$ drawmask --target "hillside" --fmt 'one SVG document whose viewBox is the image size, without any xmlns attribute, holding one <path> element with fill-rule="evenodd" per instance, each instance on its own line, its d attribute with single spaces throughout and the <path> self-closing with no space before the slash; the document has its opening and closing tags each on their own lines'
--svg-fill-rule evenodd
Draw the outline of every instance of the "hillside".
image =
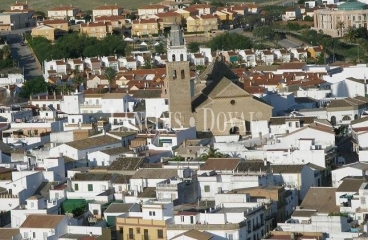
<svg viewBox="0 0 368 240">
<path fill-rule="evenodd" d="M 28 0 L 29 8 L 42 11 L 46 11 L 50 8 L 54 7 L 59 6 L 61 2 L 65 5 L 68 4 L 73 4 L 73 6 L 81 8 L 83 10 L 90 10 L 97 6 L 100 6 L 106 3 L 111 5 L 116 3 L 121 6 L 128 9 L 135 9 L 140 6 L 152 3 L 160 2 L 157 0 L 150 1 L 144 0 L 127 0 L 123 1 L 113 0 L 103 0 L 105 1 L 97 0 L 82 0 L 74 1 L 66 0 L 62 1 L 58 0 Z M 9 9 L 11 4 L 15 3 L 15 0 L 0 0 L 0 10 Z"/>
</svg>

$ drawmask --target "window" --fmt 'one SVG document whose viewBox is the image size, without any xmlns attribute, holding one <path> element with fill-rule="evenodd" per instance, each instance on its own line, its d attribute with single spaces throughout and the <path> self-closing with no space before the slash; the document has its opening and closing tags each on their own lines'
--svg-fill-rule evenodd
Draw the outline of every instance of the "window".
<svg viewBox="0 0 368 240">
<path fill-rule="evenodd" d="M 93 215 L 98 215 L 98 210 L 94 209 L 93 211 Z"/>
<path fill-rule="evenodd" d="M 129 233 L 128 238 L 130 239 L 134 239 L 134 235 L 133 228 L 129 228 Z"/>
<path fill-rule="evenodd" d="M 74 184 L 74 190 L 77 191 L 79 190 L 79 188 L 78 184 Z"/>
<path fill-rule="evenodd" d="M 289 127 L 292 127 L 292 123 L 290 121 L 288 124 Z"/>
<path fill-rule="evenodd" d="M 93 184 L 88 184 L 88 191 L 93 191 Z"/>
<path fill-rule="evenodd" d="M 210 186 L 209 185 L 205 185 L 204 188 L 205 193 L 206 192 L 210 192 Z"/>
<path fill-rule="evenodd" d="M 148 229 L 144 229 L 144 240 L 149 240 L 149 238 Z"/>
<path fill-rule="evenodd" d="M 226 235 L 228 240 L 233 240 L 233 234 L 227 233 Z"/>
<path fill-rule="evenodd" d="M 163 230 L 157 230 L 157 236 L 159 239 L 163 239 Z"/>
<path fill-rule="evenodd" d="M 33 232 L 33 238 L 36 238 L 36 232 Z"/>
<path fill-rule="evenodd" d="M 140 228 L 138 226 L 136 229 L 136 233 L 139 234 L 140 234 Z"/>
<path fill-rule="evenodd" d="M 184 216 L 181 216 L 181 222 L 184 222 L 184 218 L 185 220 Z"/>
<path fill-rule="evenodd" d="M 296 127 L 299 128 L 299 122 L 296 122 Z"/>
<path fill-rule="evenodd" d="M 365 197 L 361 197 L 361 204 L 366 204 L 366 200 Z"/>
<path fill-rule="evenodd" d="M 181 79 L 185 79 L 185 71 L 183 70 L 181 70 Z"/>
<path fill-rule="evenodd" d="M 149 216 L 155 216 L 155 211 L 149 211 Z"/>
<path fill-rule="evenodd" d="M 24 238 L 28 238 L 28 232 L 24 232 Z"/>
</svg>

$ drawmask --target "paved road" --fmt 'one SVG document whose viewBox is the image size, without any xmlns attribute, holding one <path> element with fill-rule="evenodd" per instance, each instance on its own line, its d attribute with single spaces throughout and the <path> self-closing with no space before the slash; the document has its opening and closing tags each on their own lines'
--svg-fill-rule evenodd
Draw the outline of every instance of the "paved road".
<svg viewBox="0 0 368 240">
<path fill-rule="evenodd" d="M 22 39 L 20 34 L 27 30 L 25 29 L 26 30 L 21 30 L 9 32 L 4 32 L 0 35 L 6 36 L 8 44 L 10 45 L 10 48 L 13 59 L 19 64 L 20 69 L 24 68 L 24 75 L 26 80 L 32 79 L 33 78 L 37 76 L 41 76 L 42 75 L 42 71 L 38 68 L 37 67 L 35 59 L 32 54 L 30 49 L 26 46 L 21 46 L 20 43 Z"/>
<path fill-rule="evenodd" d="M 287 39 L 283 39 L 278 42 L 278 43 L 281 47 L 288 48 L 292 48 L 299 47 L 299 45 L 298 44 L 291 41 Z"/>
</svg>

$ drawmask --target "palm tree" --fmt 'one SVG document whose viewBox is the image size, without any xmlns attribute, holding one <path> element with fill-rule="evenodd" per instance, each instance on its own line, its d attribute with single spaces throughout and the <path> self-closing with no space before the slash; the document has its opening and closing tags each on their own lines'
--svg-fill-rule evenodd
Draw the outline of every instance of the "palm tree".
<svg viewBox="0 0 368 240">
<path fill-rule="evenodd" d="M 10 55 L 10 50 L 9 45 L 5 44 L 1 50 L 2 50 L 2 56 L 3 60 L 9 59 L 8 58 Z"/>
<path fill-rule="evenodd" d="M 342 37 L 343 35 L 344 22 L 340 20 L 341 21 L 338 21 L 336 25 L 336 29 L 340 30 L 339 31 L 339 36 Z"/>
<path fill-rule="evenodd" d="M 216 149 L 212 147 L 211 147 L 204 152 L 206 153 L 201 154 L 201 158 L 204 160 L 207 160 L 209 158 L 222 158 L 227 157 L 222 153 L 218 151 L 220 150 L 216 148 Z"/>
<path fill-rule="evenodd" d="M 111 92 L 111 87 L 112 83 L 115 78 L 117 74 L 116 70 L 115 69 L 111 67 L 107 67 L 105 70 L 104 75 L 108 81 L 109 85 L 109 92 Z"/>
<path fill-rule="evenodd" d="M 74 70 L 72 75 L 72 79 L 73 85 L 74 83 L 77 87 L 77 88 L 79 92 L 79 87 L 83 84 L 84 87 L 85 85 L 87 80 L 86 76 L 82 73 L 77 71 L 78 70 Z"/>
<path fill-rule="evenodd" d="M 351 43 L 354 43 L 356 40 L 358 36 L 357 32 L 356 31 L 353 27 L 349 27 L 345 33 L 343 37 L 344 37 L 345 40 Z"/>
</svg>

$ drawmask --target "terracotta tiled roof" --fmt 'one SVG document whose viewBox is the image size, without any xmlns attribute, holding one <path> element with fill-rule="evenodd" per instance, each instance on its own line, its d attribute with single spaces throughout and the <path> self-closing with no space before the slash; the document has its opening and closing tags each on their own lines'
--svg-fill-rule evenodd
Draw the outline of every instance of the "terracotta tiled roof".
<svg viewBox="0 0 368 240">
<path fill-rule="evenodd" d="M 57 24 L 68 24 L 67 20 L 56 19 L 52 19 L 50 20 L 45 20 L 40 23 L 43 24 L 48 25 Z"/>
<path fill-rule="evenodd" d="M 63 219 L 67 217 L 63 215 L 48 215 L 34 214 L 30 214 L 22 224 L 19 228 L 35 228 L 52 229 L 56 228 L 58 224 L 60 224 Z"/>
<path fill-rule="evenodd" d="M 336 188 L 326 187 L 311 187 L 308 191 L 300 206 L 301 209 L 310 209 L 317 210 L 319 214 L 320 213 L 336 213 L 340 212 L 340 208 L 336 204 Z M 323 198 L 323 202 L 321 198 L 321 196 Z"/>
<path fill-rule="evenodd" d="M 228 170 L 230 171 L 236 169 L 239 163 L 240 163 L 240 159 L 238 158 L 210 158 L 206 160 L 205 164 L 202 165 L 200 169 L 200 170 L 207 171 L 217 170 L 221 171 L 222 170 Z"/>
<path fill-rule="evenodd" d="M 134 24 L 143 24 L 152 23 L 156 23 L 159 21 L 155 19 L 138 19 L 140 20 L 135 20 L 131 22 Z"/>
<path fill-rule="evenodd" d="M 164 8 L 168 8 L 167 6 L 159 4 L 149 4 L 151 5 L 147 5 L 137 8 L 140 9 L 157 9 Z"/>
<path fill-rule="evenodd" d="M 109 136 L 104 135 L 104 136 L 95 137 L 91 138 L 84 139 L 66 143 L 65 144 L 73 148 L 80 150 L 82 150 L 105 145 L 115 144 L 121 142 L 117 139 Z"/>
</svg>

